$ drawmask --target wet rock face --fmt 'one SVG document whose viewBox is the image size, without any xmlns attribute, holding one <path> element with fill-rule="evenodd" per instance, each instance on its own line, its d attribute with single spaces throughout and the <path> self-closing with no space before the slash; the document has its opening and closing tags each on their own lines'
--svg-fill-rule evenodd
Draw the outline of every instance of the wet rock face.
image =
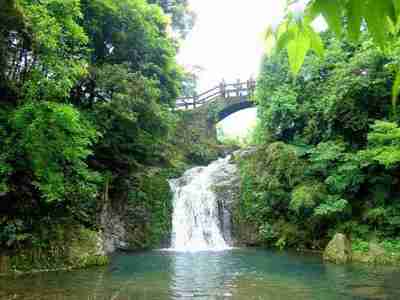
<svg viewBox="0 0 400 300">
<path fill-rule="evenodd" d="M 352 250 L 351 243 L 347 237 L 343 234 L 337 233 L 329 243 L 326 248 L 323 255 L 324 260 L 340 264 L 346 263 L 351 261 L 352 255 Z"/>
<path fill-rule="evenodd" d="M 224 238 L 227 233 L 231 233 L 230 238 L 228 236 L 227 240 L 233 245 L 238 246 L 256 246 L 261 244 L 258 233 L 258 228 L 253 224 L 248 223 L 236 218 L 237 210 L 240 202 L 241 188 L 241 180 L 239 172 L 238 163 L 243 160 L 254 154 L 257 148 L 252 147 L 235 151 L 231 154 L 229 162 L 223 170 L 218 174 L 219 178 L 214 188 L 220 208 L 220 216 L 221 224 L 224 234 Z"/>
<path fill-rule="evenodd" d="M 248 147 L 250 148 L 234 151 L 232 157 L 232 158 L 234 161 L 238 161 L 243 160 L 247 158 L 252 156 L 257 150 L 257 148 L 255 147 Z"/>
<path fill-rule="evenodd" d="M 108 254 L 112 253 L 119 249 L 124 249 L 128 246 L 127 239 L 126 229 L 126 225 L 122 218 L 122 214 L 111 207 L 108 198 L 104 205 L 100 217 L 100 221 L 102 229 L 102 237 L 104 245 L 104 251 Z"/>
<path fill-rule="evenodd" d="M 250 156 L 255 152 L 256 148 L 246 148 L 248 149 L 237 150 L 230 154 L 230 158 L 227 164 L 221 169 L 217 175 L 213 189 L 216 195 L 218 202 L 221 228 L 225 239 L 231 246 L 254 246 L 260 244 L 257 233 L 258 231 L 257 227 L 252 224 L 248 224 L 237 218 L 237 210 L 240 202 L 241 188 L 241 180 L 239 172 L 238 163 L 242 160 Z"/>
<path fill-rule="evenodd" d="M 236 244 L 235 228 L 233 220 L 234 211 L 235 207 L 239 200 L 240 192 L 240 179 L 238 169 L 235 164 L 230 162 L 224 165 L 215 176 L 214 181 L 213 190 L 216 196 L 218 206 L 220 225 L 223 236 L 226 242 L 231 246 Z"/>
</svg>

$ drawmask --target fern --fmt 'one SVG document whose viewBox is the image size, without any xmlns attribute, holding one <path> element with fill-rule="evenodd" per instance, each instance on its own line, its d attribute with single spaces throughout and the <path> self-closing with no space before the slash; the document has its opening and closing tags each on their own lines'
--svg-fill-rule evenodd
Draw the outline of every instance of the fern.
<svg viewBox="0 0 400 300">
<path fill-rule="evenodd" d="M 337 196 L 329 196 L 326 201 L 317 207 L 314 212 L 314 216 L 325 217 L 333 217 L 338 214 L 344 212 L 348 205 L 349 204 L 347 200 L 340 198 Z"/>
<path fill-rule="evenodd" d="M 368 140 L 369 144 L 367 150 L 360 151 L 360 154 L 364 161 L 372 163 L 377 162 L 383 165 L 387 168 L 398 166 L 400 162 L 400 129 L 396 123 L 389 122 L 383 121 L 376 121 L 372 128 L 372 132 L 368 136 Z"/>
</svg>

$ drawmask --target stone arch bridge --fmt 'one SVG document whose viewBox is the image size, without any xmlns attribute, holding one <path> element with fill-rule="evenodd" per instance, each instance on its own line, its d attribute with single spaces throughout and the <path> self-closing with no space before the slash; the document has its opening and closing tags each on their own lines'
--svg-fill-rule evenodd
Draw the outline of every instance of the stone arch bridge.
<svg viewBox="0 0 400 300">
<path fill-rule="evenodd" d="M 184 111 L 187 116 L 185 126 L 195 128 L 202 132 L 202 134 L 211 137 L 216 137 L 216 124 L 230 115 L 241 110 L 252 107 L 256 104 L 252 101 L 256 85 L 255 80 L 251 79 L 243 82 L 239 81 L 235 83 L 228 84 L 224 82 L 213 88 L 200 94 L 190 97 L 182 97 L 177 99 L 176 104 L 176 110 Z"/>
</svg>

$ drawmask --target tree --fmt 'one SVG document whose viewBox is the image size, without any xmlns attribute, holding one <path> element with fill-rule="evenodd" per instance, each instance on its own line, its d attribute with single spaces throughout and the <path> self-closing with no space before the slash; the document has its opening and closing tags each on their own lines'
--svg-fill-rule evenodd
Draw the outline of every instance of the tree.
<svg viewBox="0 0 400 300">
<path fill-rule="evenodd" d="M 155 4 L 159 5 L 163 9 L 165 13 L 171 17 L 172 21 L 172 25 L 173 29 L 179 33 L 184 38 L 190 31 L 194 25 L 196 17 L 193 11 L 190 10 L 189 4 L 189 0 L 148 0 L 150 4 Z"/>
<path fill-rule="evenodd" d="M 167 35 L 167 19 L 159 7 L 147 4 L 145 0 L 102 1 L 98 0 L 91 1 L 82 0 L 81 4 L 84 17 L 81 23 L 89 38 L 89 45 L 92 49 L 90 57 L 91 68 L 90 73 L 75 89 L 73 96 L 78 103 L 91 106 L 93 102 L 101 100 L 101 96 L 96 92 L 96 81 L 95 77 L 96 69 L 101 68 L 103 64 L 125 64 L 133 74 L 138 72 L 147 78 L 153 80 L 161 92 L 158 102 L 173 105 L 180 88 L 181 71 L 175 60 L 176 50 L 173 40 Z"/>
<path fill-rule="evenodd" d="M 20 49 L 21 61 L 17 64 L 24 66 L 29 72 L 23 85 L 24 98 L 27 100 L 34 100 L 38 99 L 56 101 L 54 100 L 65 101 L 68 96 L 71 89 L 76 83 L 86 72 L 85 50 L 88 39 L 84 30 L 78 23 L 82 17 L 79 0 L 70 0 L 64 1 L 58 0 L 34 1 L 22 0 L 21 6 L 30 25 L 30 30 L 33 37 L 33 44 L 29 46 L 32 51 L 28 49 Z"/>
<path fill-rule="evenodd" d="M 92 152 L 90 148 L 95 142 L 98 136 L 96 131 L 81 115 L 76 109 L 69 105 L 47 102 L 29 103 L 16 110 L 11 121 L 11 127 L 15 130 L 12 139 L 18 149 L 14 152 L 16 156 L 8 159 L 14 159 L 23 158 L 20 167 L 24 172 L 32 172 L 33 176 L 32 184 L 38 188 L 46 202 L 71 200 L 80 201 L 84 199 L 95 199 L 97 192 L 97 184 L 100 179 L 99 174 L 89 170 L 85 161 Z M 22 170 L 16 167 L 16 172 Z"/>
<path fill-rule="evenodd" d="M 146 218 L 141 218 L 147 229 L 138 244 L 153 242 L 166 231 L 169 223 L 170 194 L 166 193 L 160 198 L 149 192 L 149 196 L 141 194 L 141 175 L 148 176 L 149 187 L 155 182 L 168 190 L 167 172 L 157 172 L 157 178 L 148 170 L 170 165 L 170 161 L 178 155 L 172 150 L 171 138 L 176 120 L 173 110 L 175 99 L 181 90 L 182 72 L 176 61 L 177 42 L 170 34 L 170 12 L 178 25 L 180 20 L 185 23 L 188 6 L 185 1 L 178 1 L 170 7 L 169 2 L 152 4 L 145 0 L 0 0 L 0 246 L 13 249 L 35 247 L 54 253 L 53 245 L 65 243 L 60 238 L 66 227 L 78 225 L 93 229 L 98 225 L 97 212 L 104 198 L 119 202 L 121 208 L 132 204 L 130 213 L 142 214 L 134 210 L 139 207 L 146 211 Z M 146 226 L 150 223 L 163 226 Z"/>
<path fill-rule="evenodd" d="M 330 1 L 322 0 L 310 0 L 306 6 L 303 1 L 298 0 L 291 2 L 288 1 L 287 12 L 286 16 L 282 23 L 274 30 L 270 27 L 267 32 L 267 38 L 270 42 L 274 41 L 278 49 L 286 48 L 288 53 L 291 70 L 296 76 L 299 73 L 300 69 L 309 50 L 314 50 L 318 55 L 323 56 L 323 45 L 318 35 L 312 28 L 312 22 L 319 16 L 323 16 L 331 30 L 340 38 L 344 34 L 353 42 L 358 42 L 361 31 L 368 31 L 371 35 L 375 44 L 379 46 L 382 50 L 386 51 L 396 42 L 400 29 L 400 3 L 396 0 L 384 0 L 380 1 L 368 0 L 334 0 Z M 392 98 L 393 111 L 396 113 L 396 107 L 397 97 L 400 91 L 400 72 L 397 71 L 398 67 L 393 71 L 398 73 L 393 85 Z"/>
</svg>

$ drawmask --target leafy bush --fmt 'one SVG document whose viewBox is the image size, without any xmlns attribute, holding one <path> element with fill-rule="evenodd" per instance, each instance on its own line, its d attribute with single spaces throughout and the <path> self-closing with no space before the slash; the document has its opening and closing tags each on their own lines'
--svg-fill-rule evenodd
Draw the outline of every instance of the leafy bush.
<svg viewBox="0 0 400 300">
<path fill-rule="evenodd" d="M 365 253 L 369 251 L 369 243 L 366 241 L 365 241 L 358 239 L 354 239 L 356 240 L 352 240 L 352 251 L 360 252 L 364 252 Z"/>
<path fill-rule="evenodd" d="M 388 239 L 390 240 L 385 240 L 381 242 L 381 246 L 383 246 L 385 250 L 391 253 L 400 253 L 400 241 L 399 239 L 393 240 L 395 239 Z"/>
<path fill-rule="evenodd" d="M 314 211 L 314 215 L 317 216 L 329 218 L 334 218 L 336 217 L 345 211 L 348 206 L 348 201 L 344 199 L 341 199 L 337 196 L 328 196 L 326 201 L 318 206 Z"/>
<path fill-rule="evenodd" d="M 318 57 L 311 53 L 305 57 L 304 65 L 295 78 L 290 73 L 287 53 L 276 52 L 264 59 L 256 90 L 256 101 L 258 105 L 258 121 L 255 134 L 259 149 L 256 155 L 241 163 L 242 189 L 241 209 L 243 218 L 260 226 L 260 235 L 269 241 L 273 240 L 280 247 L 293 245 L 314 248 L 323 248 L 336 231 L 343 232 L 355 238 L 366 240 L 375 237 L 383 239 L 397 238 L 400 233 L 400 224 L 398 199 L 399 193 L 398 187 L 400 163 L 400 133 L 396 116 L 390 113 L 391 86 L 393 79 L 393 65 L 397 65 L 400 43 L 394 43 L 386 54 L 376 48 L 368 35 L 363 34 L 359 44 L 354 45 L 332 37 L 329 31 L 321 35 L 326 48 L 325 57 Z M 298 230 L 289 230 L 290 236 L 280 229 L 284 223 Z"/>
<path fill-rule="evenodd" d="M 361 154 L 366 161 L 374 162 L 375 161 L 383 165 L 387 168 L 392 168 L 398 166 L 400 159 L 400 129 L 397 124 L 392 122 L 382 121 L 377 120 L 371 127 L 372 131 L 368 135 L 368 146 L 367 150 L 361 152 Z"/>
<path fill-rule="evenodd" d="M 174 1 L 174 7 L 159 1 L 131 0 L 66 0 L 35 1 L 1 1 L 0 23 L 0 250 L 10 251 L 15 259 L 29 267 L 49 267 L 53 251 L 61 259 L 67 255 L 69 245 L 63 245 L 63 240 L 68 240 L 68 229 L 76 226 L 92 231 L 100 229 L 98 214 L 107 199 L 114 210 L 118 203 L 125 212 L 131 198 L 127 194 L 135 194 L 137 207 L 144 208 L 144 214 L 151 214 L 152 218 L 145 218 L 143 227 L 138 229 L 153 246 L 169 228 L 170 209 L 167 176 L 157 176 L 137 185 L 137 178 L 147 170 L 159 167 L 184 169 L 186 163 L 176 145 L 174 131 L 179 115 L 172 108 L 180 90 L 182 72 L 176 61 L 177 44 L 169 32 L 169 20 L 164 11 L 172 16 L 174 28 L 185 30 L 189 28 L 191 20 L 186 1 Z M 103 178 L 107 178 L 106 188 L 102 188 Z"/>
<path fill-rule="evenodd" d="M 268 223 L 265 223 L 259 227 L 259 234 L 262 238 L 262 239 L 268 243 L 270 243 L 276 239 L 277 235 L 277 234 L 274 230 L 273 226 Z"/>
<path fill-rule="evenodd" d="M 90 148 L 95 142 L 98 136 L 95 130 L 72 106 L 47 102 L 29 103 L 21 107 L 16 111 L 12 120 L 12 127 L 16 133 L 15 137 L 16 143 L 19 148 L 19 154 L 26 158 L 24 168 L 29 168 L 35 176 L 34 183 L 40 190 L 47 201 L 62 201 L 69 198 L 77 199 L 86 198 L 95 198 L 97 190 L 97 184 L 101 178 L 97 173 L 90 170 L 85 161 L 92 152 Z"/>
<path fill-rule="evenodd" d="M 298 214 L 303 214 L 307 215 L 312 213 L 313 209 L 318 206 L 318 205 L 326 195 L 326 187 L 322 184 L 318 182 L 306 182 L 308 183 L 301 184 L 295 187 L 292 192 L 291 200 L 289 208 L 294 211 Z"/>
</svg>

